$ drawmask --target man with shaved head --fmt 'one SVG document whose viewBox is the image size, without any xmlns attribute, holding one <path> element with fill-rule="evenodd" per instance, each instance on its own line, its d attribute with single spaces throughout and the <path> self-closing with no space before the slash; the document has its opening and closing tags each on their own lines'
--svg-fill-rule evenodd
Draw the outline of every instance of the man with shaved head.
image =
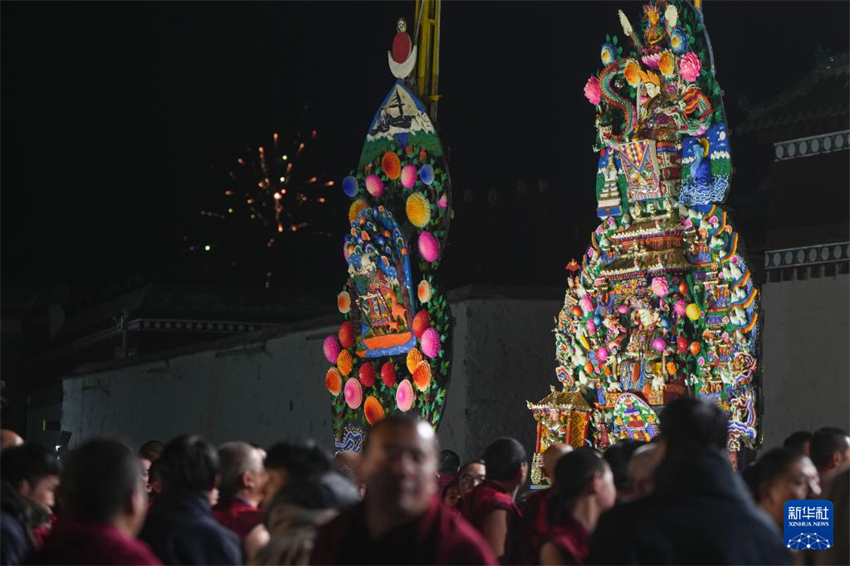
<svg viewBox="0 0 850 566">
<path fill-rule="evenodd" d="M 13 431 L 8 429 L 2 429 L 0 432 L 0 452 L 6 449 L 11 447 L 18 446 L 24 443 L 23 438 Z"/>
<path fill-rule="evenodd" d="M 630 497 L 633 499 L 639 499 L 647 496 L 652 493 L 654 486 L 653 476 L 664 455 L 663 445 L 659 442 L 654 442 L 637 447 L 628 464 L 628 476 Z"/>
<path fill-rule="evenodd" d="M 512 557 L 512 562 L 518 564 L 533 564 L 537 558 L 537 552 L 550 530 L 550 526 L 548 518 L 548 508 L 555 490 L 550 488 L 537 490 L 528 497 L 523 508 L 523 515 L 515 550 Z M 573 450 L 570 445 L 563 443 L 554 443 L 543 452 L 543 474 L 554 486 L 555 480 L 555 469 L 558 462 L 562 457 Z"/>
<path fill-rule="evenodd" d="M 437 494 L 437 442 L 435 432 L 429 424 L 412 416 L 393 414 L 373 426 L 365 443 L 361 472 L 367 489 L 364 501 L 326 525 L 319 531 L 311 559 L 312 564 L 496 564 L 495 558 L 484 541 L 469 524 L 441 504 Z"/>
<path fill-rule="evenodd" d="M 252 529 L 262 522 L 263 513 L 258 508 L 263 499 L 263 491 L 268 477 L 264 467 L 262 454 L 258 449 L 245 442 L 230 442 L 221 446 L 218 450 L 221 477 L 219 489 L 220 493 L 219 503 L 214 510 L 214 515 L 217 521 L 238 535 L 243 540 Z"/>
</svg>

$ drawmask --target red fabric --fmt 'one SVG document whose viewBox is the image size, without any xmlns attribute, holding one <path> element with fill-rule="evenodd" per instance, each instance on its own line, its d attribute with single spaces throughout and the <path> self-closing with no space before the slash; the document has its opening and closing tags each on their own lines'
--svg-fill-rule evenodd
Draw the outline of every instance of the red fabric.
<svg viewBox="0 0 850 566">
<path fill-rule="evenodd" d="M 242 540 L 258 525 L 262 522 L 263 516 L 262 511 L 241 499 L 234 499 L 231 502 L 217 505 L 213 512 L 216 520 L 223 526 L 234 532 Z"/>
<path fill-rule="evenodd" d="M 32 529 L 32 533 L 36 544 L 36 548 L 40 548 L 42 547 L 47 536 L 48 536 L 57 520 L 57 517 L 55 513 L 51 513 L 49 520 L 47 522 Z"/>
<path fill-rule="evenodd" d="M 536 563 L 537 554 L 546 537 L 549 533 L 550 529 L 547 513 L 554 492 L 551 488 L 536 491 L 527 498 L 523 511 L 523 517 L 517 542 L 517 547 L 513 559 L 513 563 L 527 565 Z"/>
<path fill-rule="evenodd" d="M 410 55 L 412 50 L 412 41 L 410 35 L 405 32 L 397 33 L 392 44 L 392 54 L 393 60 L 397 63 L 404 63 Z"/>
<path fill-rule="evenodd" d="M 448 485 L 457 480 L 457 474 L 442 474 L 438 476 L 438 485 L 439 493 L 442 494 L 443 489 Z"/>
<path fill-rule="evenodd" d="M 139 566 L 160 566 L 161 563 L 148 546 L 142 542 L 129 537 L 110 524 L 76 521 L 69 518 L 62 518 L 57 522 L 49 536 L 45 540 L 44 547 L 29 559 L 29 563 L 44 565 L 116 565 Z"/>
<path fill-rule="evenodd" d="M 403 525 L 376 539 L 370 535 L 365 523 L 365 503 L 361 503 L 349 512 L 340 516 L 319 530 L 311 559 L 311 564 L 396 564 L 497 565 L 496 560 L 489 546 L 477 532 L 462 518 L 443 505 L 435 496 L 425 514 L 407 524 Z"/>
<path fill-rule="evenodd" d="M 565 519 L 553 527 L 546 540 L 554 545 L 562 555 L 564 559 L 564 564 L 571 565 L 579 565 L 583 564 L 589 552 L 589 547 L 591 535 L 583 526 L 569 514 Z"/>
<path fill-rule="evenodd" d="M 489 480 L 485 481 L 474 489 L 461 501 L 461 513 L 468 522 L 481 533 L 488 514 L 498 510 L 504 510 L 508 512 L 512 520 L 521 518 L 522 514 L 511 496 L 500 486 Z"/>
</svg>

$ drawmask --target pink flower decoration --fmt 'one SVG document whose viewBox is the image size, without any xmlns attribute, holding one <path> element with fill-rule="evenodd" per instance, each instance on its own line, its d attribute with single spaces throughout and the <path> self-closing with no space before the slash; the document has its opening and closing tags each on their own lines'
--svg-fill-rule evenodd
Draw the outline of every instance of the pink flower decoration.
<svg viewBox="0 0 850 566">
<path fill-rule="evenodd" d="M 666 342 L 661 338 L 655 338 L 652 342 L 652 347 L 658 352 L 663 352 L 666 347 Z"/>
<path fill-rule="evenodd" d="M 441 343 L 439 333 L 432 327 L 430 327 L 423 332 L 421 339 L 421 349 L 424 354 L 430 358 L 434 358 L 439 354 Z"/>
<path fill-rule="evenodd" d="M 674 311 L 677 316 L 681 317 L 685 315 L 687 309 L 687 305 L 685 301 L 680 299 L 674 305 Z"/>
<path fill-rule="evenodd" d="M 629 308 L 626 304 L 622 304 L 617 307 L 617 312 L 620 314 L 625 314 L 629 312 Z"/>
<path fill-rule="evenodd" d="M 589 295 L 586 295 L 580 300 L 579 305 L 580 307 L 586 314 L 593 311 L 594 307 L 591 299 Z"/>
<path fill-rule="evenodd" d="M 420 233 L 418 240 L 418 247 L 421 257 L 428 262 L 432 262 L 436 261 L 439 255 L 440 249 L 439 243 L 435 237 L 429 231 L 424 231 Z"/>
<path fill-rule="evenodd" d="M 587 330 L 590 334 L 594 334 L 596 331 L 596 326 L 593 320 L 588 320 L 586 325 L 587 329 Z"/>
<path fill-rule="evenodd" d="M 399 410 L 405 412 L 412 408 L 414 401 L 414 391 L 411 383 L 407 378 L 400 383 L 396 392 L 396 403 Z"/>
<path fill-rule="evenodd" d="M 685 218 L 682 222 L 683 226 L 687 229 L 689 229 L 693 228 L 693 223 L 691 219 L 689 218 Z"/>
<path fill-rule="evenodd" d="M 360 382 L 355 378 L 351 378 L 347 380 L 344 389 L 344 394 L 345 400 L 349 407 L 353 409 L 358 409 L 362 402 L 362 390 Z"/>
<path fill-rule="evenodd" d="M 447 195 L 443 195 L 438 201 L 438 206 L 443 209 L 446 209 L 448 205 L 447 199 Z"/>
<path fill-rule="evenodd" d="M 417 169 L 415 165 L 410 164 L 403 167 L 401 173 L 401 182 L 404 187 L 408 189 L 413 188 L 416 182 L 418 173 Z"/>
<path fill-rule="evenodd" d="M 654 277 L 651 282 L 651 288 L 653 292 L 656 296 L 662 297 L 666 296 L 669 292 L 669 284 L 665 278 L 661 277 Z"/>
<path fill-rule="evenodd" d="M 679 69 L 681 77 L 688 82 L 694 82 L 699 75 L 701 68 L 701 64 L 696 54 L 692 52 L 689 52 L 682 56 L 679 62 Z"/>
<path fill-rule="evenodd" d="M 365 183 L 368 193 L 374 197 L 379 197 L 383 194 L 384 190 L 384 185 L 382 180 L 377 175 L 371 174 L 366 177 Z"/>
<path fill-rule="evenodd" d="M 587 99 L 595 106 L 600 104 L 601 100 L 601 86 L 598 77 L 594 76 L 587 80 L 587 82 L 584 88 L 584 93 Z"/>
<path fill-rule="evenodd" d="M 600 362 L 604 363 L 607 359 L 609 354 L 608 350 L 604 347 L 600 347 L 596 352 L 596 356 L 599 361 Z"/>
<path fill-rule="evenodd" d="M 341 350 L 341 346 L 336 335 L 329 335 L 325 340 L 323 344 L 323 350 L 327 360 L 332 364 L 336 364 L 338 356 Z"/>
</svg>

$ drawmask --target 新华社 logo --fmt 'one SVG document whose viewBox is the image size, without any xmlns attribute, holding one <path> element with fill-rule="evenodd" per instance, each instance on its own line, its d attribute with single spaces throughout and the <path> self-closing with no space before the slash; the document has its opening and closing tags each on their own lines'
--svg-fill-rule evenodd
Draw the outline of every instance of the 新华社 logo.
<svg viewBox="0 0 850 566">
<path fill-rule="evenodd" d="M 827 500 L 788 500 L 784 508 L 784 541 L 787 548 L 794 550 L 821 550 L 830 548 L 834 544 L 833 533 L 833 503 Z"/>
</svg>

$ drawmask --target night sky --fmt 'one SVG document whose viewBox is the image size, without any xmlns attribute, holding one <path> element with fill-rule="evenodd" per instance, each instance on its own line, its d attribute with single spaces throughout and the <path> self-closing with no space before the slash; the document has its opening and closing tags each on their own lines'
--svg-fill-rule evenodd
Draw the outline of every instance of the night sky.
<svg viewBox="0 0 850 566">
<path fill-rule="evenodd" d="M 211 253 L 188 258 L 180 249 L 183 235 L 228 239 L 234 231 L 203 223 L 197 211 L 219 204 L 226 184 L 221 167 L 239 157 L 244 148 L 266 144 L 274 131 L 292 138 L 304 116 L 319 135 L 305 150 L 303 166 L 338 182 L 356 163 L 367 126 L 394 80 L 385 63 L 399 15 L 413 21 L 412 2 L 23 3 L 2 2 L 2 283 L 4 287 L 48 287 L 62 279 L 78 292 L 143 273 L 146 281 L 215 285 L 258 284 L 204 263 L 229 263 Z M 442 275 L 449 287 L 478 283 L 562 286 L 566 261 L 581 254 L 596 223 L 594 198 L 593 109 L 583 96 L 583 84 L 599 67 L 599 48 L 607 33 L 621 33 L 616 12 L 622 6 L 636 25 L 640 4 L 624 2 L 448 2 L 443 3 L 439 122 L 444 144 L 449 148 L 456 212 Z M 731 127 L 733 162 L 737 170 L 728 205 L 767 199 L 756 187 L 771 158 L 770 151 L 734 137 L 734 128 L 746 117 L 737 100 L 761 101 L 799 80 L 813 67 L 816 46 L 848 50 L 848 4 L 843 2 L 706 2 L 704 11 Z M 275 286 L 338 288 L 346 278 L 341 246 L 349 200 L 336 188 L 316 224 L 329 227 L 334 236 L 293 235 L 276 271 Z M 240 261 L 247 265 L 264 251 L 260 240 L 255 249 L 246 248 Z M 743 237 L 758 239 L 751 226 L 741 225 Z M 545 179 L 550 190 L 539 192 L 538 180 Z"/>
</svg>

